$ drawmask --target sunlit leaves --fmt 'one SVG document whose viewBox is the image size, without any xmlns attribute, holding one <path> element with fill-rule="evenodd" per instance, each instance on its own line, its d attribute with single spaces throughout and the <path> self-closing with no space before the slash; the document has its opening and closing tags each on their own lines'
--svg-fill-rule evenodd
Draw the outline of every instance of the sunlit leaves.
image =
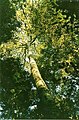
<svg viewBox="0 0 79 120">
<path fill-rule="evenodd" d="M 6 58 L 19 58 L 24 70 L 26 71 L 30 70 L 29 61 L 28 57 L 30 53 L 35 59 L 36 60 L 40 70 L 40 72 L 43 78 L 49 87 L 50 90 L 53 95 L 56 104 L 54 105 L 58 108 L 54 108 L 53 110 L 56 110 L 55 115 L 53 117 L 59 118 L 63 117 L 62 114 L 63 114 L 65 119 L 70 117 L 75 118 L 76 114 L 77 113 L 73 110 L 78 106 L 78 93 L 79 87 L 78 83 L 79 79 L 79 33 L 78 35 L 79 30 L 78 25 L 78 21 L 75 16 L 73 19 L 73 22 L 71 22 L 71 17 L 66 16 L 68 15 L 63 15 L 61 10 L 57 10 L 56 8 L 56 4 L 49 0 L 39 0 L 41 1 L 36 0 L 32 0 L 24 1 L 23 3 L 23 0 L 19 1 L 12 0 L 13 8 L 14 8 L 16 12 L 16 16 L 15 16 L 17 20 L 16 23 L 16 31 L 13 32 L 13 38 L 6 43 L 2 43 L 0 46 L 0 58 L 3 62 Z M 11 108 L 15 106 L 15 101 L 17 104 L 17 110 L 14 110 L 14 113 L 20 114 L 26 114 L 24 111 L 26 110 L 25 106 L 18 108 L 20 104 L 19 104 L 18 100 L 20 100 L 20 96 L 21 96 L 21 100 L 24 100 L 24 102 L 27 107 L 26 93 L 28 86 L 28 84 L 26 88 L 25 80 L 24 82 L 25 76 L 25 74 L 23 79 L 21 76 L 24 75 L 20 73 L 21 69 L 17 68 L 17 70 L 14 64 L 11 71 L 15 71 L 15 73 L 11 73 L 12 77 L 7 81 L 12 80 L 9 82 L 15 81 L 15 83 L 19 85 L 16 88 L 15 84 L 9 91 L 9 92 L 12 96 L 11 95 L 11 99 L 8 100 L 8 104 L 11 102 L 12 107 Z M 3 87 L 8 87 L 5 89 L 8 89 L 9 84 L 12 84 L 7 82 L 7 84 Z M 32 99 L 32 93 L 30 93 L 28 100 Z M 30 100 L 34 103 L 31 104 L 36 104 L 36 101 Z M 23 113 L 20 112 L 21 108 L 23 108 Z M 43 113 L 40 115 L 36 115 L 42 117 L 43 117 Z M 19 22 L 19 26 L 17 25 L 17 21 Z M 11 61 L 10 63 L 12 64 L 15 62 Z M 38 101 L 39 98 L 34 98 Z M 23 86 L 21 81 L 21 80 L 23 80 Z M 21 67 L 20 63 L 18 66 Z M 35 96 L 34 97 L 36 97 L 36 93 L 34 94 Z M 6 69 L 8 68 L 7 66 Z M 5 80 L 4 83 L 5 85 Z"/>
</svg>

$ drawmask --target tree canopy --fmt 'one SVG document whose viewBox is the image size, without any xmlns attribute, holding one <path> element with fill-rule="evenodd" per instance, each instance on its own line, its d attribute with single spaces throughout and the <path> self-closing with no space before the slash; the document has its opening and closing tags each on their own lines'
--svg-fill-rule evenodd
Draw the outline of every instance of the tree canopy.
<svg viewBox="0 0 79 120">
<path fill-rule="evenodd" d="M 64 9 L 64 4 L 62 10 L 59 2 L 55 0 L 17 0 L 7 0 L 1 2 L 1 6 L 2 12 L 1 10 L 0 35 L 0 76 L 1 84 L 0 88 L 1 92 L 1 103 L 0 101 L 1 107 L 1 117 L 5 119 L 26 119 L 30 118 L 37 119 L 79 119 L 79 33 L 78 35 L 79 29 L 79 19 L 75 12 L 71 14 Z M 6 11 L 2 14 L 3 9 Z"/>
</svg>

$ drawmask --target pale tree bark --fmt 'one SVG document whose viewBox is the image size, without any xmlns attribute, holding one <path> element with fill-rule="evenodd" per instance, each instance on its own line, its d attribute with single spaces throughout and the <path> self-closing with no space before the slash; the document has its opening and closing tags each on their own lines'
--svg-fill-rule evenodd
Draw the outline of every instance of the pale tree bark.
<svg viewBox="0 0 79 120">
<path fill-rule="evenodd" d="M 31 72 L 34 79 L 34 81 L 39 92 L 40 90 L 42 95 L 42 96 L 46 98 L 44 99 L 51 99 L 52 97 L 50 92 L 46 84 L 41 76 L 40 72 L 39 71 L 38 67 L 35 60 L 31 57 L 30 56 L 30 60 Z"/>
<path fill-rule="evenodd" d="M 53 95 L 51 94 L 49 89 L 42 77 L 40 73 L 37 65 L 35 60 L 31 57 L 29 57 L 29 60 L 31 68 L 31 72 L 34 79 L 35 84 L 37 88 L 37 92 L 40 99 L 40 102 L 37 103 L 38 107 L 38 110 L 41 115 L 42 113 L 46 116 L 47 113 L 50 117 L 52 115 L 52 111 L 54 107 Z"/>
<path fill-rule="evenodd" d="M 31 70 L 32 74 L 35 81 L 36 86 L 39 90 L 41 88 L 48 89 L 47 85 L 46 84 L 42 78 L 37 66 L 36 61 L 31 57 L 30 56 L 30 60 Z"/>
</svg>

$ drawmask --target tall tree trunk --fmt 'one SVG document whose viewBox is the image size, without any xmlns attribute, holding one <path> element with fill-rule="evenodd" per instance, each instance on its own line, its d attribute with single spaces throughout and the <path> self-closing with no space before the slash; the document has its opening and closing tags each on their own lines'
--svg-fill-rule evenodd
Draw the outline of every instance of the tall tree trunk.
<svg viewBox="0 0 79 120">
<path fill-rule="evenodd" d="M 48 88 L 46 84 L 42 78 L 37 66 L 36 62 L 35 61 L 32 57 L 30 57 L 30 61 L 31 69 L 32 74 L 35 81 L 36 87 L 39 89 L 43 88 L 48 90 Z"/>
<path fill-rule="evenodd" d="M 41 95 L 41 96 L 43 99 L 44 101 L 44 97 L 46 101 L 46 99 L 49 100 L 51 99 L 51 94 L 46 84 L 41 76 L 41 75 L 38 68 L 35 60 L 31 57 L 30 58 L 30 63 L 32 75 L 34 79 L 34 81 L 38 90 L 38 91 Z"/>
<path fill-rule="evenodd" d="M 43 79 L 44 78 L 42 78 L 37 65 L 35 60 L 31 57 L 30 56 L 30 60 L 31 72 L 34 79 L 35 85 L 36 83 L 37 90 L 40 100 L 40 102 L 38 102 L 38 109 L 39 113 L 44 115 L 46 117 L 53 118 L 51 117 L 53 113 L 52 112 L 53 108 L 54 110 L 54 103 L 53 99 L 54 101 L 52 94 L 51 95 L 50 91 L 47 86 Z"/>
</svg>

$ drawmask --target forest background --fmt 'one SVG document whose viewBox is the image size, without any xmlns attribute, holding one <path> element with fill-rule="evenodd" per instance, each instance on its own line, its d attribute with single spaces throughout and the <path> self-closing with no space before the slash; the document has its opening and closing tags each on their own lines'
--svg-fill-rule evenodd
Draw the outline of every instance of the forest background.
<svg viewBox="0 0 79 120">
<path fill-rule="evenodd" d="M 70 0 L 65 1 L 63 0 L 59 1 L 53 0 L 0 0 L 0 83 L 1 81 L 0 90 L 1 95 L 0 104 L 0 110 L 1 110 L 0 114 L 2 119 L 59 119 L 79 119 L 79 13 L 79 1 L 74 0 L 70 1 Z"/>
</svg>

